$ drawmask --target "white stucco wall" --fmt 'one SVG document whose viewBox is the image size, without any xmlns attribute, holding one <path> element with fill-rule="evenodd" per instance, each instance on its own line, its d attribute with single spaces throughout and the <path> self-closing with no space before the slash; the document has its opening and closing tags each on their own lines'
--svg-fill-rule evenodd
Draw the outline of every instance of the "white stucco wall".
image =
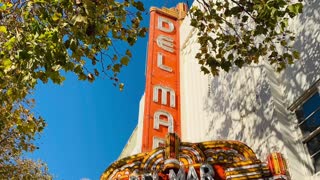
<svg viewBox="0 0 320 180">
<path fill-rule="evenodd" d="M 132 133 L 126 145 L 122 151 L 118 158 L 119 159 L 136 154 L 141 153 L 142 144 L 142 140 L 143 122 L 144 111 L 145 101 L 145 94 L 143 94 L 139 104 L 139 111 L 138 122 L 137 126 Z"/>
<path fill-rule="evenodd" d="M 290 22 L 290 27 L 297 35 L 297 40 L 295 46 L 301 53 L 301 59 L 292 66 L 288 68 L 280 74 L 275 72 L 269 65 L 262 62 L 259 65 L 247 66 L 241 69 L 235 68 L 228 73 L 221 72 L 219 77 L 204 76 L 201 71 L 195 56 L 199 47 L 195 31 L 190 25 L 190 18 L 188 17 L 184 20 L 181 26 L 181 54 L 180 58 L 181 76 L 181 111 L 182 133 L 182 141 L 197 142 L 218 139 L 226 139 L 239 140 L 245 143 L 253 149 L 261 160 L 265 160 L 268 153 L 275 151 L 279 151 L 283 153 L 287 159 L 292 179 L 300 180 L 303 179 L 317 179 L 311 172 L 311 161 L 306 150 L 300 140 L 301 134 L 296 125 L 297 121 L 293 112 L 287 109 L 306 90 L 320 78 L 320 3 L 315 0 L 308 0 L 305 5 L 304 13 Z"/>
</svg>

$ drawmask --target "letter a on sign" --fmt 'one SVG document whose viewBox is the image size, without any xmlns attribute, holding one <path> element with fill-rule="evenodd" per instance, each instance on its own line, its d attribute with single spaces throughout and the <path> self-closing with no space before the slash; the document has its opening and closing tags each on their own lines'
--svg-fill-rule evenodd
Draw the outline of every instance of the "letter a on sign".
<svg viewBox="0 0 320 180">
<path fill-rule="evenodd" d="M 174 24 L 168 19 L 164 18 L 160 16 L 159 15 L 158 22 L 158 29 L 164 32 L 170 33 L 174 31 Z M 167 27 L 164 25 L 167 24 Z"/>
<path fill-rule="evenodd" d="M 187 180 L 199 180 L 198 176 L 197 175 L 196 171 L 192 165 L 191 167 L 189 167 L 188 175 L 187 176 Z"/>
<path fill-rule="evenodd" d="M 167 112 L 162 110 L 163 111 L 159 111 L 155 112 L 154 117 L 154 129 L 159 129 L 160 127 L 160 125 L 167 126 L 168 128 L 168 132 L 170 133 L 174 133 L 174 126 L 173 122 L 174 122 L 173 118 L 171 114 Z M 167 119 L 168 120 L 164 120 L 161 116 L 165 116 Z"/>
</svg>

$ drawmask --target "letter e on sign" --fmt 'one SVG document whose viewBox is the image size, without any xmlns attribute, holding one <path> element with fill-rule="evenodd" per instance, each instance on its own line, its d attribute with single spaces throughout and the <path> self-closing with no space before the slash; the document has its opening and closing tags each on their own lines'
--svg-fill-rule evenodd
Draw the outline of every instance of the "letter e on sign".
<svg viewBox="0 0 320 180">
<path fill-rule="evenodd" d="M 174 43 L 173 45 L 174 40 L 170 37 L 162 35 L 159 35 L 157 38 L 157 45 L 164 50 L 172 53 L 174 52 Z"/>
</svg>

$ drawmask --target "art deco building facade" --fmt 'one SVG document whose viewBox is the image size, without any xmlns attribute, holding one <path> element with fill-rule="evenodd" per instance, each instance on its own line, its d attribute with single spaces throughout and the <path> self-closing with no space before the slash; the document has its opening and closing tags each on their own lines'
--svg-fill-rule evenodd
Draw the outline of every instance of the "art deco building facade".
<svg viewBox="0 0 320 180">
<path fill-rule="evenodd" d="M 166 165 L 165 160 L 175 157 L 178 152 L 167 147 L 174 147 L 180 150 L 189 147 L 198 148 L 200 153 L 213 148 L 215 153 L 225 151 L 236 152 L 240 154 L 234 157 L 234 162 L 224 166 L 223 162 L 204 152 L 203 158 L 207 158 L 206 162 L 213 161 L 219 162 L 225 172 L 221 173 L 213 162 L 212 166 L 217 175 L 216 179 L 250 179 L 250 173 L 256 173 L 256 170 L 248 170 L 244 172 L 232 172 L 242 168 L 247 169 L 249 165 L 243 164 L 238 166 L 235 159 L 239 158 L 241 163 L 245 159 L 255 155 L 259 161 L 261 178 L 282 178 L 299 180 L 320 179 L 320 32 L 320 3 L 315 0 L 307 0 L 301 15 L 290 21 L 290 27 L 297 35 L 295 46 L 301 53 L 301 59 L 297 62 L 280 73 L 275 72 L 271 66 L 263 61 L 259 64 L 247 66 L 240 69 L 234 68 L 228 73 L 221 73 L 219 77 L 203 76 L 195 56 L 199 48 L 196 30 L 190 26 L 190 19 L 187 15 L 183 20 L 186 8 L 181 4 L 174 9 L 151 9 L 151 18 L 148 57 L 146 91 L 141 100 L 139 118 L 137 126 L 120 156 L 119 159 L 141 153 L 147 153 L 139 156 L 147 156 L 152 149 L 158 147 L 164 147 L 163 154 L 170 152 L 168 156 L 164 155 L 162 169 Z M 280 152 L 287 163 L 282 164 L 279 171 L 286 170 L 286 176 L 276 177 L 270 175 L 270 152 Z M 165 134 L 174 132 L 180 137 L 181 141 L 173 135 L 165 142 Z M 140 160 L 146 166 L 152 160 Z M 269 169 L 264 169 L 264 162 L 268 163 Z M 107 171 L 111 172 L 109 167 L 101 178 L 105 177 Z M 250 163 L 250 167 L 255 165 Z M 283 164 L 288 168 L 282 167 Z M 267 174 L 263 175 L 264 170 Z"/>
</svg>

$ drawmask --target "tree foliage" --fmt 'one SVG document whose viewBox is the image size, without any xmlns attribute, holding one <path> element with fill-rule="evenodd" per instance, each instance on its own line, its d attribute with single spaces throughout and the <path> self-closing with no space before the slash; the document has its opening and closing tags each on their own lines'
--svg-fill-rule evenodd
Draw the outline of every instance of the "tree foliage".
<svg viewBox="0 0 320 180">
<path fill-rule="evenodd" d="M 77 0 L 73 1 L 65 0 L 52 0 L 48 1 L 40 0 L 13 0 L 2 2 L 0 8 L 0 46 L 1 44 L 0 58 L 2 62 L 0 78 L 8 74 L 13 73 L 22 79 L 17 80 L 25 81 L 26 87 L 34 87 L 38 78 L 45 83 L 50 79 L 55 83 L 60 84 L 65 78 L 60 74 L 60 70 L 69 71 L 77 74 L 80 80 L 86 80 L 93 81 L 101 72 L 117 82 L 117 75 L 120 71 L 121 67 L 127 65 L 132 55 L 129 49 L 120 52 L 121 48 L 117 47 L 117 43 L 121 42 L 125 42 L 129 45 L 133 45 L 136 41 L 138 37 L 143 37 L 146 33 L 146 28 L 141 28 L 140 23 L 142 16 L 141 14 L 144 9 L 142 2 L 131 0 L 126 0 L 122 2 L 111 0 Z"/>
<path fill-rule="evenodd" d="M 0 169 L 0 179 L 7 179 L 36 180 L 50 180 L 54 178 L 49 174 L 48 169 L 46 165 L 40 161 L 35 161 L 28 159 L 17 159 L 16 161 L 2 165 Z"/>
<path fill-rule="evenodd" d="M 30 110 L 25 107 L 21 104 L 15 105 L 17 107 L 13 107 L 9 104 L 5 104 L 0 107 L 0 119 L 1 117 L 0 126 L 0 165 L 6 162 L 10 162 L 11 160 L 21 156 L 24 151 L 28 152 L 32 152 L 37 148 L 32 142 L 36 137 L 37 133 L 41 132 L 46 125 L 44 121 L 41 117 L 35 117 L 30 111 Z M 25 102 L 29 103 L 30 106 L 30 102 Z"/>
<path fill-rule="evenodd" d="M 201 69 L 205 74 L 210 73 L 218 76 L 221 69 L 229 71 L 231 67 L 236 66 L 241 67 L 246 64 L 258 63 L 263 57 L 279 71 L 283 70 L 288 64 L 292 64 L 295 60 L 299 59 L 299 53 L 293 49 L 293 43 L 295 39 L 295 34 L 288 29 L 288 21 L 302 12 L 303 5 L 300 2 L 294 3 L 289 0 L 196 0 L 199 5 L 192 7 L 190 11 L 191 17 L 191 26 L 195 27 L 198 31 L 198 41 L 200 45 L 200 50 L 196 57 L 201 65 Z"/>
<path fill-rule="evenodd" d="M 29 98 L 39 80 L 46 84 L 50 79 L 53 83 L 61 84 L 65 78 L 60 72 L 64 71 L 76 74 L 80 80 L 94 81 L 97 76 L 109 77 L 121 90 L 123 86 L 117 77 L 123 67 L 129 64 L 132 54 L 128 47 L 132 46 L 139 37 L 144 37 L 146 33 L 146 28 L 140 26 L 144 9 L 143 3 L 135 0 L 6 0 L 0 0 L 0 160 L 0 178 L 5 177 L 19 178 L 17 175 L 30 170 L 32 177 L 40 177 L 41 174 L 50 179 L 45 165 L 28 160 L 20 160 L 24 152 L 31 152 L 37 149 L 33 142 L 46 125 L 43 119 L 34 115 L 32 111 L 34 100 Z M 198 41 L 200 45 L 200 51 L 196 56 L 203 72 L 218 75 L 220 69 L 227 71 L 234 65 L 241 67 L 246 64 L 257 63 L 264 57 L 280 71 L 299 57 L 299 53 L 293 50 L 292 46 L 295 36 L 288 28 L 288 20 L 302 12 L 302 3 L 293 3 L 289 0 L 197 0 L 200 6 L 191 8 L 191 25 L 198 29 Z"/>
<path fill-rule="evenodd" d="M 36 148 L 34 141 L 46 125 L 43 119 L 34 115 L 32 111 L 34 100 L 29 98 L 39 80 L 46 84 L 50 79 L 53 83 L 60 84 L 66 79 L 60 72 L 64 71 L 76 74 L 80 80 L 94 81 L 96 77 L 101 76 L 111 79 L 114 85 L 122 89 L 123 85 L 119 80 L 117 76 L 123 66 L 127 66 L 132 56 L 129 47 L 136 43 L 137 38 L 145 36 L 147 29 L 139 26 L 145 6 L 139 1 L 133 0 L 76 0 L 72 1 L 68 0 L 0 0 L 0 170 L 4 167 L 12 168 L 21 166 L 21 168 L 33 162 L 20 160 L 24 152 L 33 152 Z M 35 163 L 30 165 L 35 168 L 42 168 Z"/>
</svg>

